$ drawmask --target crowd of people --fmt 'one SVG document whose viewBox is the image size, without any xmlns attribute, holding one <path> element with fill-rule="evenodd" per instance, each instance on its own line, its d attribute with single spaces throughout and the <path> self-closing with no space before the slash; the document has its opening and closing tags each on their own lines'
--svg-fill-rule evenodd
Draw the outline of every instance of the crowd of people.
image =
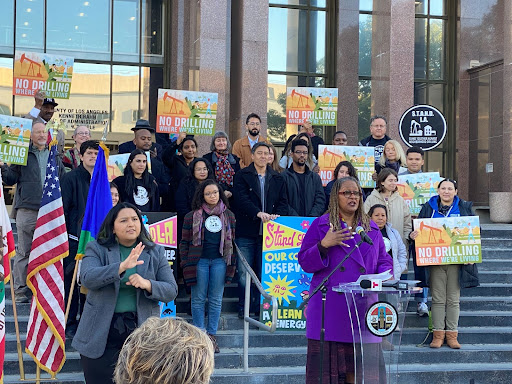
<svg viewBox="0 0 512 384">
<path fill-rule="evenodd" d="M 408 260 L 412 257 L 415 277 L 426 288 L 416 297 L 418 316 L 428 316 L 428 285 L 431 289 L 434 339 L 430 347 L 439 348 L 446 339 L 450 348 L 460 348 L 457 338 L 460 288 L 478 285 L 477 275 L 472 265 L 451 265 L 425 268 L 416 265 L 414 243 L 419 231 L 413 230 L 409 207 L 397 191 L 398 175 L 423 172 L 424 154 L 421 148 L 413 147 L 404 152 L 400 144 L 386 135 L 387 122 L 384 116 L 372 116 L 369 136 L 357 144 L 375 148 L 375 189 L 362 190 L 355 167 L 348 161 L 338 163 L 330 182 L 324 188 L 318 172 L 318 146 L 324 143 L 308 121 L 287 141 L 283 155 L 279 160 L 275 147 L 261 133 L 261 118 L 252 112 L 245 121 L 246 134 L 232 145 L 226 132 L 217 132 L 212 138 L 208 153 L 199 156 L 195 137 L 181 132 L 175 141 L 163 147 L 153 141 L 154 128 L 145 120 L 139 120 L 133 128 L 134 139 L 119 146 L 119 153 L 130 153 L 124 174 L 110 183 L 113 207 L 104 221 L 97 239 L 88 245 L 80 273 L 80 281 L 87 290 L 87 298 L 71 285 L 81 225 L 98 150 L 98 141 L 92 140 L 87 126 L 76 127 L 72 137 L 76 144 L 58 159 L 64 209 L 69 239 L 69 255 L 64 261 L 66 302 L 71 291 L 75 289 L 65 335 L 73 340 L 73 345 L 80 353 L 87 382 L 109 382 L 123 343 L 136 343 L 134 330 L 158 310 L 158 301 L 169 302 L 177 296 L 177 284 L 160 246 L 154 244 L 142 223 L 141 212 L 176 212 L 178 221 L 178 271 L 191 295 L 190 306 L 193 324 L 207 333 L 214 352 L 219 353 L 216 337 L 225 285 L 238 275 L 240 319 L 244 316 L 245 269 L 235 251 L 234 242 L 256 274 L 261 276 L 261 263 L 263 224 L 280 216 L 305 216 L 317 218 L 306 234 L 298 259 L 304 271 L 313 273 L 312 290 L 355 243 L 353 229 L 361 224 L 373 240 L 374 245 L 362 244 L 360 251 L 364 258 L 348 260 L 344 269 L 334 274 L 331 284 L 354 281 L 363 273 L 377 273 L 389 269 L 397 280 L 407 272 Z M 46 144 L 45 123 L 51 119 L 55 101 L 37 92 L 35 108 L 29 113 L 34 120 L 27 166 L 0 164 L 4 185 L 17 185 L 13 209 L 18 228 L 18 244 L 13 271 L 16 303 L 29 302 L 31 292 L 26 286 L 26 270 L 41 197 L 49 151 Z M 327 356 L 345 356 L 343 367 L 349 365 L 351 344 L 349 330 L 334 324 L 347 317 L 347 306 L 338 294 L 328 291 L 325 335 Z M 449 178 L 439 183 L 438 194 L 422 207 L 419 218 L 473 215 L 471 204 L 457 197 L 457 183 Z M 320 295 L 309 302 L 307 327 L 308 347 L 307 382 L 318 381 Z M 333 145 L 351 145 L 343 131 L 335 131 L 331 141 Z M 259 314 L 258 293 L 253 291 L 250 312 Z M 324 375 L 333 374 L 332 358 L 325 358 Z M 127 354 L 121 354 L 123 365 L 137 359 Z M 150 152 L 151 168 L 150 173 L 146 152 Z M 116 371 L 117 380 L 123 376 L 124 372 Z M 342 368 L 336 375 L 347 375 Z M 376 349 L 375 359 L 382 357 Z"/>
</svg>

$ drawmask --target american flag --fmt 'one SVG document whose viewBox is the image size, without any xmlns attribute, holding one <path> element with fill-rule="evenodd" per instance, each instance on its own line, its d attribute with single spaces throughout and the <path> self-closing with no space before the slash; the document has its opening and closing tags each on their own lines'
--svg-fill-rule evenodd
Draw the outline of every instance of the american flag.
<svg viewBox="0 0 512 384">
<path fill-rule="evenodd" d="M 58 166 L 56 161 L 57 145 L 51 145 L 48 160 L 41 204 L 38 214 L 27 272 L 27 284 L 33 292 L 30 315 L 27 331 L 26 350 L 40 368 L 52 374 L 59 372 L 65 361 L 65 327 L 63 267 L 62 259 L 68 255 L 68 237 L 65 222 L 60 187 Z"/>
</svg>

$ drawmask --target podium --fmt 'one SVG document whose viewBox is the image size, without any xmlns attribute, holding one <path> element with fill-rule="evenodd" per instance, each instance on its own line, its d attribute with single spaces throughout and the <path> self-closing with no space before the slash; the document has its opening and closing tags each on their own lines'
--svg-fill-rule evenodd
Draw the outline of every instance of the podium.
<svg viewBox="0 0 512 384">
<path fill-rule="evenodd" d="M 350 324 L 353 336 L 354 358 L 354 383 L 361 384 L 398 384 L 400 347 L 406 309 L 411 295 L 422 292 L 422 288 L 409 286 L 403 290 L 387 287 L 381 287 L 376 290 L 362 289 L 359 283 L 345 283 L 332 288 L 337 293 L 344 294 L 349 312 Z M 348 324 L 343 324 L 339 326 L 348 326 Z"/>
</svg>

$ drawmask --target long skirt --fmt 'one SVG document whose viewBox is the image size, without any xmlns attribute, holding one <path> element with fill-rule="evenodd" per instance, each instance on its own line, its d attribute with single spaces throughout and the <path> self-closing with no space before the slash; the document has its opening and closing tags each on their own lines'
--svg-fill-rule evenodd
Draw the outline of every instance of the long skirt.
<svg viewBox="0 0 512 384">
<path fill-rule="evenodd" d="M 320 383 L 320 341 L 311 339 L 308 339 L 308 343 L 306 373 L 306 384 L 355 384 L 355 359 L 353 344 L 330 341 L 324 341 L 323 374 L 322 380 Z M 381 344 L 364 344 L 364 360 L 371 363 L 365 364 L 364 377 L 365 375 L 365 383 L 376 384 L 386 384 L 386 374 L 385 363 L 381 347 Z M 356 348 L 358 370 L 357 375 L 357 383 L 362 383 L 360 353 L 360 346 Z"/>
</svg>

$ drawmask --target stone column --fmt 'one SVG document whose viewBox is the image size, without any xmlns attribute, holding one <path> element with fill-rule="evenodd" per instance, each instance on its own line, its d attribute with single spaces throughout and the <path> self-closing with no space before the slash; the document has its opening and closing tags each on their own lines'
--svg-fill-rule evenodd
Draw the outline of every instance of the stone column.
<svg viewBox="0 0 512 384">
<path fill-rule="evenodd" d="M 503 191 L 512 192 L 512 134 L 511 130 L 512 124 L 512 40 L 512 2 L 506 0 L 504 3 L 503 36 L 504 40 L 503 44 L 504 54 L 503 92 L 502 96 L 503 104 L 503 152 L 501 168 L 502 168 L 502 185 Z"/>
<path fill-rule="evenodd" d="M 359 0 L 340 0 L 339 4 L 337 37 L 337 67 L 335 70 L 337 74 L 336 85 L 338 89 L 338 107 L 337 130 L 342 130 L 346 132 L 350 143 L 355 144 L 358 140 L 358 80 L 359 58 Z M 326 138 L 328 143 L 331 138 Z"/>
<path fill-rule="evenodd" d="M 269 9 L 267 1 L 238 0 L 233 3 L 232 26 L 233 24 L 231 74 L 231 99 L 233 104 L 230 111 L 230 137 L 232 142 L 245 134 L 245 120 L 247 115 L 254 112 L 262 118 L 262 126 L 261 133 L 266 136 L 268 63 L 268 21 Z"/>
<path fill-rule="evenodd" d="M 415 30 L 415 3 L 410 0 L 380 0 L 374 2 L 372 45 L 372 114 L 384 114 L 388 119 L 388 135 L 395 139 L 399 140 L 398 125 L 400 117 L 406 109 L 413 105 L 414 97 L 414 52 Z"/>
</svg>

